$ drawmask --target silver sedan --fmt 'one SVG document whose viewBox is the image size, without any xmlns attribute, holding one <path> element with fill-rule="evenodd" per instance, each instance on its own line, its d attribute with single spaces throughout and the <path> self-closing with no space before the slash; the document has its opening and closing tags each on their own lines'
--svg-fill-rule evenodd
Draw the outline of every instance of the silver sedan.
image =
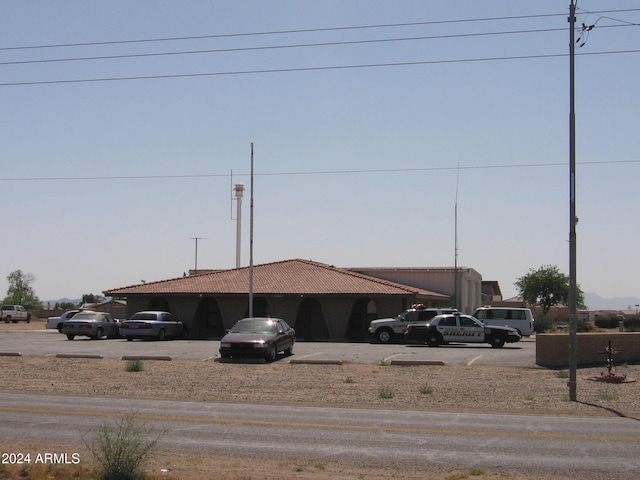
<svg viewBox="0 0 640 480">
<path fill-rule="evenodd" d="M 159 311 L 142 311 L 132 315 L 130 319 L 123 321 L 120 325 L 120 335 L 130 341 L 134 339 L 153 338 L 159 340 L 163 340 L 168 337 L 179 338 L 185 338 L 187 335 L 187 328 L 179 319 L 169 312 Z"/>
<path fill-rule="evenodd" d="M 106 312 L 82 311 L 63 323 L 59 333 L 65 334 L 69 340 L 73 340 L 77 336 L 87 336 L 93 339 L 100 339 L 106 336 L 110 338 L 115 338 L 119 336 L 119 322 Z"/>
</svg>

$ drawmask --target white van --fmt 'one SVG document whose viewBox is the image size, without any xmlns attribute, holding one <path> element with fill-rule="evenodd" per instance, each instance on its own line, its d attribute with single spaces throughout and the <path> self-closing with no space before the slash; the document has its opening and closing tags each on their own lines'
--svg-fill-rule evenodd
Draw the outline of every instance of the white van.
<svg viewBox="0 0 640 480">
<path fill-rule="evenodd" d="M 487 325 L 506 326 L 517 329 L 522 336 L 530 336 L 534 331 L 534 319 L 531 310 L 527 308 L 497 307 L 486 306 L 476 309 L 473 316 L 482 322 Z"/>
</svg>

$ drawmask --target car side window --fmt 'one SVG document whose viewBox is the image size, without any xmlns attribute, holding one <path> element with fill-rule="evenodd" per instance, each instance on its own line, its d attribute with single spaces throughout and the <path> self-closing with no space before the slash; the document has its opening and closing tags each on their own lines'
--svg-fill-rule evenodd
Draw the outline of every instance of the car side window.
<svg viewBox="0 0 640 480">
<path fill-rule="evenodd" d="M 460 317 L 460 326 L 463 327 L 476 327 L 477 325 L 471 318 L 465 317 Z"/>
<path fill-rule="evenodd" d="M 440 325 L 443 326 L 456 326 L 456 321 L 455 317 L 445 317 L 440 321 Z"/>
<path fill-rule="evenodd" d="M 415 311 L 410 311 L 412 312 L 407 312 L 407 313 L 403 320 L 409 322 L 413 321 L 417 321 L 419 317 L 419 312 Z"/>
</svg>

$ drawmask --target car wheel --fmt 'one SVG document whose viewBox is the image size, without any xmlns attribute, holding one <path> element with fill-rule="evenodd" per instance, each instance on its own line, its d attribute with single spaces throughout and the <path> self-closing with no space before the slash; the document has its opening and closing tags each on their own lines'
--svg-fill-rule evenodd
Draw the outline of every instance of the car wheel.
<svg viewBox="0 0 640 480">
<path fill-rule="evenodd" d="M 70 340 L 74 340 L 75 336 L 74 334 L 67 334 L 67 339 Z"/>
<path fill-rule="evenodd" d="M 384 329 L 377 332 L 377 338 L 379 342 L 384 343 L 388 343 L 391 341 L 392 337 L 392 332 L 386 329 Z"/>
<path fill-rule="evenodd" d="M 277 350 L 275 345 L 272 345 L 269 349 L 267 356 L 267 361 L 272 362 L 276 360 L 277 356 Z"/>
<path fill-rule="evenodd" d="M 57 327 L 57 331 L 60 333 L 62 333 L 62 324 L 59 324 Z"/>
<path fill-rule="evenodd" d="M 285 354 L 286 356 L 290 356 L 294 354 L 293 353 L 294 342 L 293 339 L 289 347 L 285 350 Z"/>
<path fill-rule="evenodd" d="M 133 341 L 133 338 L 129 337 L 125 340 L 129 341 Z"/>
<path fill-rule="evenodd" d="M 428 334 L 426 338 L 426 342 L 428 346 L 433 347 L 439 346 L 442 342 L 442 338 L 440 334 L 438 333 L 430 333 L 432 334 Z"/>
<path fill-rule="evenodd" d="M 157 339 L 161 341 L 165 339 L 165 331 L 166 330 L 162 329 L 158 332 Z"/>
<path fill-rule="evenodd" d="M 98 328 L 96 332 L 96 336 L 94 337 L 97 341 L 98 340 L 102 339 L 103 335 L 103 331 L 102 328 Z"/>
<path fill-rule="evenodd" d="M 504 337 L 500 336 L 493 336 L 491 340 L 491 346 L 494 348 L 501 348 L 505 345 L 505 341 Z"/>
</svg>

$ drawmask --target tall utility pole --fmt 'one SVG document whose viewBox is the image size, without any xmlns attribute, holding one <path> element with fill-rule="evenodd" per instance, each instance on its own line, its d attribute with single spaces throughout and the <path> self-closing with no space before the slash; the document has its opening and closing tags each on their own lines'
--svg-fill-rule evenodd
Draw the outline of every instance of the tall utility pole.
<svg viewBox="0 0 640 480">
<path fill-rule="evenodd" d="M 577 0 L 571 0 L 569 20 L 570 26 L 570 127 L 569 131 L 570 137 L 570 144 L 569 148 L 570 160 L 569 190 L 570 194 L 570 230 L 569 243 L 570 247 L 569 260 L 569 345 L 569 379 L 568 384 L 570 401 L 577 401 L 577 384 L 576 380 L 577 372 L 577 280 L 576 267 L 577 262 L 576 247 L 576 182 L 575 175 L 576 159 L 575 105 L 575 94 L 574 90 L 575 80 L 574 68 L 575 58 L 575 14 Z"/>
</svg>

